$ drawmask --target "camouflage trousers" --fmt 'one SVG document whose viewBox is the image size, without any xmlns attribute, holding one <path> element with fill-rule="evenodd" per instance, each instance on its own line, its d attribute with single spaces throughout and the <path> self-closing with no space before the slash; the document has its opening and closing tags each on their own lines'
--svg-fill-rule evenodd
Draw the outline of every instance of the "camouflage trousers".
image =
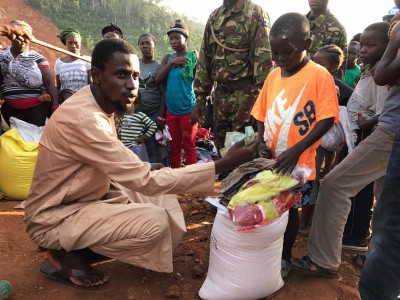
<svg viewBox="0 0 400 300">
<path fill-rule="evenodd" d="M 254 91 L 253 86 L 249 85 L 242 89 L 233 90 L 229 88 L 231 85 L 227 86 L 223 84 L 217 84 L 214 97 L 213 98 L 213 121 L 214 143 L 218 150 L 222 149 L 224 146 L 226 132 L 235 131 L 244 132 L 244 127 L 249 125 L 250 117 L 250 113 L 256 99 L 259 91 Z"/>
</svg>

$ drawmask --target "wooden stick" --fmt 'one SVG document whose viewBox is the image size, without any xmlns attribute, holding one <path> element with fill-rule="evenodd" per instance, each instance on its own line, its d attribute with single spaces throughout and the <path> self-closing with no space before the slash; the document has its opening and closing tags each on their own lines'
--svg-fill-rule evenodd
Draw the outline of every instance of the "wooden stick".
<svg viewBox="0 0 400 300">
<path fill-rule="evenodd" d="M 66 50 L 50 44 L 42 41 L 35 38 L 34 37 L 31 41 L 31 42 L 51 49 L 57 51 L 71 56 L 82 60 L 84 61 L 91 62 L 91 58 L 84 57 L 71 52 Z"/>
</svg>

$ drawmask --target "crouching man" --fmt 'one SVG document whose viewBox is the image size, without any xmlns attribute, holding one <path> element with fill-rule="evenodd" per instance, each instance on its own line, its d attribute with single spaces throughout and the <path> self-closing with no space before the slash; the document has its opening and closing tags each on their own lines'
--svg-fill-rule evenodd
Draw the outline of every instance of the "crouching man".
<svg viewBox="0 0 400 300">
<path fill-rule="evenodd" d="M 181 169 L 162 168 L 143 162 L 117 139 L 113 117 L 114 112 L 123 112 L 133 105 L 138 92 L 139 82 L 139 61 L 132 46 L 122 39 L 105 39 L 98 43 L 93 51 L 91 72 L 93 83 L 83 88 L 66 101 L 53 115 L 46 127 L 40 143 L 38 158 L 30 193 L 27 201 L 25 220 L 27 233 L 38 246 L 48 249 L 48 262 L 41 266 L 42 272 L 69 285 L 82 288 L 99 288 L 109 280 L 108 276 L 98 273 L 91 265 L 87 255 L 89 251 L 133 265 L 161 272 L 173 272 L 172 254 L 186 231 L 182 212 L 174 193 L 213 192 L 215 175 L 250 160 L 256 155 L 257 142 L 245 148 L 243 143 L 237 143 L 225 157 L 215 163 L 197 164 Z"/>
</svg>

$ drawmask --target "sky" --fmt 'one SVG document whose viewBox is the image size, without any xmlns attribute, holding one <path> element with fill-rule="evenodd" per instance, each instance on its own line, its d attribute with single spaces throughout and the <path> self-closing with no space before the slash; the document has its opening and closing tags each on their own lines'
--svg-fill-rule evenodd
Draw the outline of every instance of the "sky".
<svg viewBox="0 0 400 300">
<path fill-rule="evenodd" d="M 356 34 L 360 32 L 369 25 L 376 22 L 382 21 L 382 16 L 386 14 L 394 5 L 394 0 L 329 0 L 329 7 L 332 12 L 346 28 L 348 39 L 349 40 Z M 163 0 L 162 3 L 178 13 L 182 13 L 193 19 L 201 22 L 205 24 L 210 13 L 216 8 L 222 4 L 223 0 Z M 297 12 L 305 14 L 309 11 L 308 0 L 252 0 L 261 6 L 269 15 L 272 23 L 281 15 L 288 12 Z"/>
</svg>

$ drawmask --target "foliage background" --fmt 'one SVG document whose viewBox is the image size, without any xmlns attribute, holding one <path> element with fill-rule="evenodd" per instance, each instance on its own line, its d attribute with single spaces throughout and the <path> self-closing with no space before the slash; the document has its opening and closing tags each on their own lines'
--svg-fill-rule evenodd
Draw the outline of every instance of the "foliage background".
<svg viewBox="0 0 400 300">
<path fill-rule="evenodd" d="M 38 9 L 54 23 L 60 30 L 67 27 L 73 27 L 82 33 L 82 44 L 91 52 L 95 44 L 102 38 L 101 33 L 102 28 L 112 23 L 118 25 L 122 30 L 124 34 L 124 38 L 132 44 L 139 53 L 137 45 L 137 40 L 140 35 L 144 33 L 151 33 L 157 40 L 155 58 L 161 61 L 164 55 L 173 51 L 170 46 L 166 32 L 173 21 L 179 18 L 185 20 L 190 29 L 189 49 L 200 49 L 204 28 L 203 24 L 190 20 L 185 16 L 180 15 L 158 5 L 161 0 L 23 0 L 28 4 Z"/>
</svg>

